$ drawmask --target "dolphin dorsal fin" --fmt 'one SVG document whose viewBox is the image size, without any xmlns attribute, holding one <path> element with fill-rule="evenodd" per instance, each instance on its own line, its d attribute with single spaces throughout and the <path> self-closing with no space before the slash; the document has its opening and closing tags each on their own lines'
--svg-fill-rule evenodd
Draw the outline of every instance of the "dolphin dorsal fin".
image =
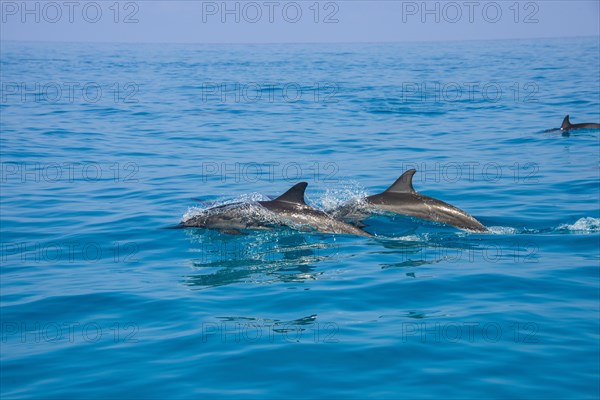
<svg viewBox="0 0 600 400">
<path fill-rule="evenodd" d="M 569 117 L 569 115 L 566 115 L 562 122 L 561 129 L 568 129 L 571 125 Z"/>
<path fill-rule="evenodd" d="M 308 183 L 306 182 L 300 182 L 291 188 L 283 194 L 272 201 L 280 201 L 299 204 L 306 205 L 304 198 L 304 194 Z"/>
<path fill-rule="evenodd" d="M 416 172 L 416 169 L 410 169 L 403 173 L 385 192 L 388 193 L 392 192 L 401 193 L 416 193 L 413 187 L 412 182 L 413 176 Z"/>
</svg>

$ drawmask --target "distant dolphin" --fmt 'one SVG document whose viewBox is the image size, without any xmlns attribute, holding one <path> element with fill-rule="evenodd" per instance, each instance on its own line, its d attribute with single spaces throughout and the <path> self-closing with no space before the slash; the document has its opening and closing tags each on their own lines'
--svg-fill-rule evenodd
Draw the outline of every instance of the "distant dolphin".
<svg viewBox="0 0 600 400">
<path fill-rule="evenodd" d="M 569 119 L 569 115 L 566 115 L 564 119 L 560 128 L 561 131 L 567 131 L 579 129 L 600 129 L 600 124 L 596 123 L 585 123 L 571 124 Z"/>
<path fill-rule="evenodd" d="M 180 223 L 179 227 L 197 227 L 218 230 L 225 233 L 240 234 L 240 229 L 268 229 L 277 226 L 287 226 L 303 230 L 312 230 L 323 233 L 350 234 L 372 237 L 372 235 L 352 225 L 336 219 L 324 212 L 313 208 L 305 203 L 304 196 L 305 190 L 308 184 L 301 181 L 276 199 L 268 201 L 260 201 L 255 204 L 249 203 L 233 203 L 214 207 L 203 210 L 198 214 Z"/>
<path fill-rule="evenodd" d="M 388 189 L 379 194 L 369 196 L 364 199 L 368 207 L 382 210 L 398 214 L 410 216 L 442 223 L 450 225 L 460 229 L 482 232 L 487 231 L 486 227 L 474 218 L 462 210 L 444 202 L 421 194 L 416 192 L 413 187 L 412 182 L 413 175 L 416 173 L 416 169 L 410 169 L 402 174 Z M 343 218 L 345 217 L 357 217 L 345 206 L 335 214 Z M 364 211 L 360 210 L 358 214 L 360 214 Z M 365 217 L 364 212 L 362 217 Z"/>
</svg>

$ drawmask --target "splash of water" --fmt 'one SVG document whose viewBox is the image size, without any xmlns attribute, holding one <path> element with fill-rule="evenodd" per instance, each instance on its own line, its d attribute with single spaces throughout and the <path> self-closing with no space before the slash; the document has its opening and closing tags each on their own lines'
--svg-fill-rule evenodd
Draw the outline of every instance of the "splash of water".
<svg viewBox="0 0 600 400">
<path fill-rule="evenodd" d="M 581 218 L 572 224 L 561 224 L 558 228 L 558 230 L 565 230 L 573 232 L 587 233 L 591 233 L 600 232 L 600 218 L 586 217 Z"/>
<path fill-rule="evenodd" d="M 319 201 L 322 208 L 325 212 L 331 213 L 345 205 L 360 205 L 368 195 L 365 189 L 356 181 L 348 181 L 340 188 L 328 188 Z"/>
</svg>

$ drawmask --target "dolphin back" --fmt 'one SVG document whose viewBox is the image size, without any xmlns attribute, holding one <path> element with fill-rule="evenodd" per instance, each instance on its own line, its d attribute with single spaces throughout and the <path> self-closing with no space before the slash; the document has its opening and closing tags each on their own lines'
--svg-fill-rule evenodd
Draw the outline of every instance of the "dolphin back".
<svg viewBox="0 0 600 400">
<path fill-rule="evenodd" d="M 563 120 L 560 130 L 565 131 L 583 129 L 600 129 L 600 124 L 596 123 L 579 123 L 573 124 L 570 122 L 569 115 L 567 115 Z"/>
<path fill-rule="evenodd" d="M 454 206 L 437 199 L 426 196 L 419 193 L 415 190 L 412 183 L 413 177 L 416 172 L 415 168 L 406 171 L 387 189 L 383 192 L 379 194 L 367 197 L 367 202 L 373 207 L 398 214 L 444 223 L 460 229 L 464 229 L 482 232 L 487 230 L 483 224 L 464 211 Z"/>
</svg>

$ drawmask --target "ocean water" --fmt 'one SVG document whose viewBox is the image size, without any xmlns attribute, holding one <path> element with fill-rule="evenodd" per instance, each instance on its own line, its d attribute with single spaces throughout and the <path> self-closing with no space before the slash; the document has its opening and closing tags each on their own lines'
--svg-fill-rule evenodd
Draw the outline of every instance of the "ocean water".
<svg viewBox="0 0 600 400">
<path fill-rule="evenodd" d="M 600 218 L 599 131 L 551 132 L 570 113 L 572 123 L 600 121 L 600 40 L 595 38 L 436 43 L 311 45 L 153 45 L 2 42 L 1 57 L 1 374 L 1 398 L 296 398 L 599 398 L 599 274 Z M 229 235 L 213 231 L 169 229 L 186 215 L 213 204 L 280 194 L 299 181 L 308 181 L 307 202 L 325 210 L 360 196 L 384 191 L 404 170 L 415 167 L 415 190 L 461 207 L 490 228 L 491 233 L 477 234 L 404 217 L 377 217 L 366 221 L 375 238 L 297 232 L 289 229 Z"/>
</svg>

